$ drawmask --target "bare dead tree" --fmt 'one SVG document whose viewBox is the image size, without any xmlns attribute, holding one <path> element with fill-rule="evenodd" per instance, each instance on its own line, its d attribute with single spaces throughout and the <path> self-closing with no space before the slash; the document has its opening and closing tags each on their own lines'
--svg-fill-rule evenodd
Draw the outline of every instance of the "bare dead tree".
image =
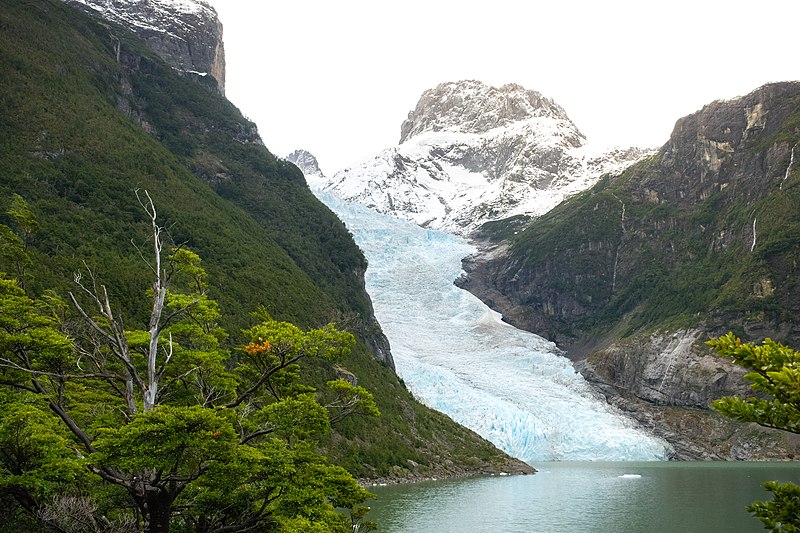
<svg viewBox="0 0 800 533">
<path fill-rule="evenodd" d="M 164 329 L 177 318 L 184 315 L 197 301 L 193 301 L 165 316 L 165 302 L 170 281 L 175 270 L 169 261 L 165 263 L 163 255 L 164 243 L 162 236 L 165 229 L 158 224 L 158 213 L 149 193 L 145 190 L 142 195 L 136 190 L 137 200 L 150 219 L 152 246 L 152 257 L 149 261 L 141 249 L 139 254 L 148 266 L 153 276 L 151 313 L 148 324 L 149 342 L 145 355 L 146 367 L 142 374 L 134 364 L 122 319 L 114 314 L 105 284 L 98 286 L 93 274 L 87 267 L 92 284 L 84 283 L 82 273 L 77 273 L 73 279 L 80 290 L 98 310 L 97 318 L 89 314 L 73 292 L 69 293 L 70 300 L 84 321 L 94 333 L 104 340 L 116 360 L 122 363 L 123 372 L 115 378 L 124 383 L 124 397 L 129 417 L 137 414 L 137 399 L 141 400 L 142 410 L 146 413 L 157 404 L 160 383 L 173 355 L 173 345 L 171 336 L 164 347 L 160 346 L 161 335 Z M 158 365 L 160 349 L 164 355 L 162 365 Z M 104 366 L 96 360 L 92 359 L 96 366 Z M 84 352 L 87 357 L 91 358 L 90 353 Z"/>
</svg>

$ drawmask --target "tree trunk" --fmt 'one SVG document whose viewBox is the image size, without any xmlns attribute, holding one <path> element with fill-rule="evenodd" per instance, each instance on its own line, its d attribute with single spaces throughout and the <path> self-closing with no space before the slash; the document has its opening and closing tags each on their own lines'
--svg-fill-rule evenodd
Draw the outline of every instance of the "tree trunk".
<svg viewBox="0 0 800 533">
<path fill-rule="evenodd" d="M 148 493 L 145 500 L 147 525 L 146 529 L 147 533 L 168 533 L 172 511 L 172 501 L 164 490 L 154 490 Z"/>
</svg>

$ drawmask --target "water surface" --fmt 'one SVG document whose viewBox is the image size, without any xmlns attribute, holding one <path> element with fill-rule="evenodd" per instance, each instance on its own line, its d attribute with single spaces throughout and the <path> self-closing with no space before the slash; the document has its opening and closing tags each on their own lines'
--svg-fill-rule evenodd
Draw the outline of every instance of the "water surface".
<svg viewBox="0 0 800 533">
<path fill-rule="evenodd" d="M 637 533 L 642 532 L 723 532 L 728 533 L 764 531 L 762 524 L 745 511 L 745 507 L 756 500 L 768 500 L 770 495 L 760 485 L 763 481 L 772 480 L 800 482 L 800 463 L 664 462 L 560 462 L 536 464 L 539 473 L 528 476 L 489 477 L 370 488 L 379 498 L 370 502 L 370 518 L 379 522 L 381 532 L 426 533 L 456 533 L 489 532 L 518 533 L 545 532 Z"/>
</svg>

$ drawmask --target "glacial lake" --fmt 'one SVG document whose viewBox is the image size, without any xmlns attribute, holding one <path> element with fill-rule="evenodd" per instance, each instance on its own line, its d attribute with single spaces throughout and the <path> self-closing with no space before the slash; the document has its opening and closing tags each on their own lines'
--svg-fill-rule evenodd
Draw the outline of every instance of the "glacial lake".
<svg viewBox="0 0 800 533">
<path fill-rule="evenodd" d="M 379 531 L 386 533 L 557 533 L 561 532 L 618 533 L 658 532 L 671 533 L 752 532 L 765 531 L 760 522 L 746 511 L 744 507 L 757 500 L 768 500 L 772 496 L 760 485 L 765 480 L 800 483 L 800 462 L 754 463 L 750 462 L 554 462 L 535 464 L 539 471 L 536 475 L 484 477 L 368 488 L 378 497 L 367 503 L 372 508 L 368 518 L 379 522 Z"/>
</svg>

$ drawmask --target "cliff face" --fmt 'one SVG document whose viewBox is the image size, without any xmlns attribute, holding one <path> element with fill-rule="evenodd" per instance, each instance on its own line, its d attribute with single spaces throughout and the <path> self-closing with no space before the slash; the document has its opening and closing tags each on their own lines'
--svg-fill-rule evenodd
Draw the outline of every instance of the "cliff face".
<svg viewBox="0 0 800 533">
<path fill-rule="evenodd" d="M 479 266 L 473 277 L 463 283 L 508 310 L 509 321 L 534 329 L 568 346 L 580 341 L 588 334 L 628 320 L 631 330 L 675 316 L 689 317 L 714 311 L 726 320 L 764 312 L 760 319 L 784 338 L 797 339 L 800 331 L 791 320 L 800 307 L 800 285 L 794 282 L 800 214 L 796 206 L 800 176 L 793 154 L 800 138 L 800 82 L 768 85 L 741 99 L 712 103 L 699 112 L 678 121 L 670 140 L 657 154 L 614 177 L 607 178 L 533 222 L 515 238 L 503 254 Z"/>
<path fill-rule="evenodd" d="M 712 103 L 677 122 L 669 141 L 656 154 L 614 177 L 608 177 L 533 222 L 512 241 L 466 263 L 469 275 L 459 282 L 502 312 L 508 321 L 557 341 L 575 359 L 581 359 L 582 372 L 613 398 L 653 405 L 703 408 L 720 396 L 748 392 L 738 369 L 714 357 L 702 341 L 732 329 L 746 340 L 758 341 L 768 336 L 796 346 L 800 339 L 800 285 L 796 281 L 800 272 L 800 172 L 794 158 L 800 156 L 800 83 L 769 84 L 740 99 Z M 724 456 L 725 442 L 708 445 Z"/>
<path fill-rule="evenodd" d="M 65 0 L 69 3 L 98 12 L 106 19 L 126 26 L 144 40 L 154 52 L 175 69 L 189 76 L 212 76 L 221 95 L 225 93 L 225 62 L 222 26 L 213 7 L 202 0 Z"/>
</svg>

